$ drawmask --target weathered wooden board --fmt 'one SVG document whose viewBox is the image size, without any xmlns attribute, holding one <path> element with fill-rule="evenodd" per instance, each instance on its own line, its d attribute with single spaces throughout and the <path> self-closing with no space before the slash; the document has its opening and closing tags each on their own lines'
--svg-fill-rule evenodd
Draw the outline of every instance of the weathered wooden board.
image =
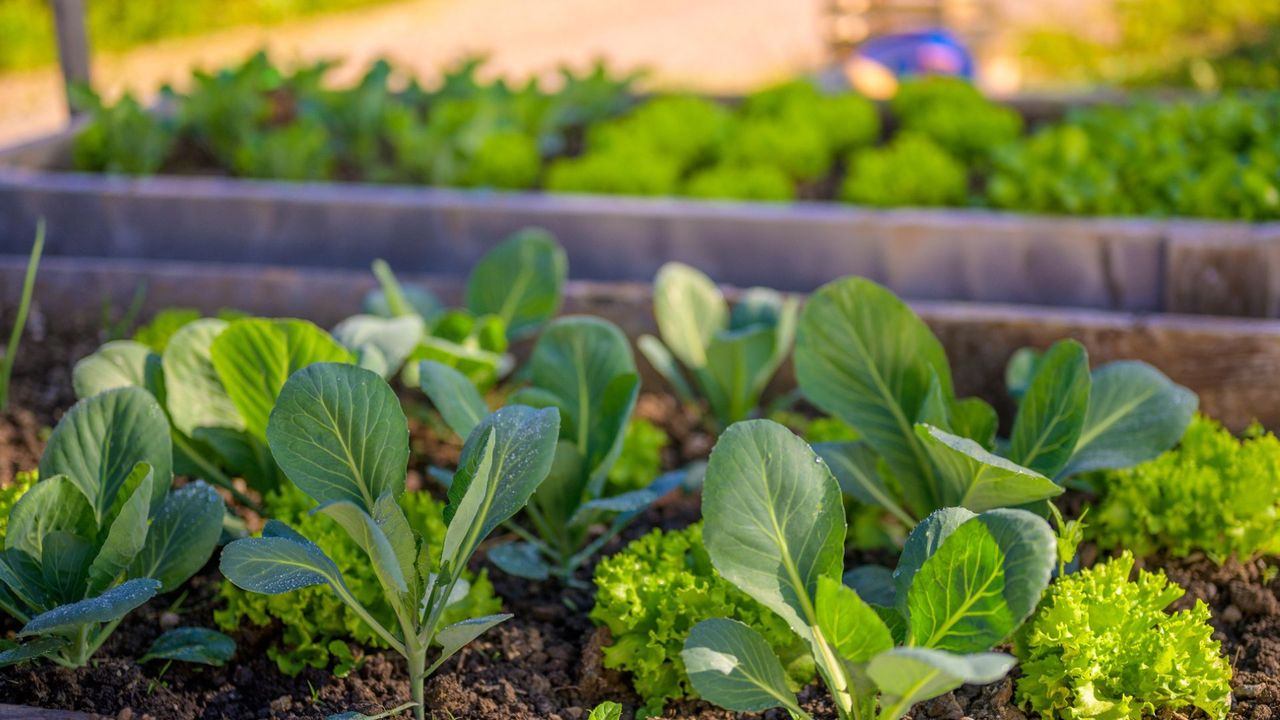
<svg viewBox="0 0 1280 720">
<path fill-rule="evenodd" d="M 921 301 L 913 304 L 947 347 L 960 393 L 981 395 L 1000 405 L 1008 403 L 1002 388 L 1003 367 L 1014 350 L 1027 345 L 1045 347 L 1059 339 L 1072 336 L 1086 345 L 1095 364 L 1126 358 L 1146 360 L 1200 394 L 1203 409 L 1239 430 L 1256 418 L 1271 428 L 1280 428 L 1280 352 L 1280 321 L 1167 315 L 1145 315 L 990 304 Z M 127 306 L 140 283 L 147 287 L 144 315 L 164 307 L 185 306 L 210 311 L 228 307 L 266 315 L 306 317 L 328 327 L 358 310 L 362 296 L 375 284 L 369 272 L 176 263 L 49 258 L 41 268 L 37 290 L 38 307 L 45 323 L 97 331 L 104 301 L 119 310 Z M 603 283 L 575 281 L 570 283 L 565 311 L 598 314 L 618 323 L 631 338 L 654 330 L 651 290 L 646 283 Z M 0 315 L 16 301 L 26 260 L 16 257 L 0 257 Z M 455 278 L 406 276 L 431 286 L 448 302 L 460 300 L 462 283 Z M 779 383 L 790 383 L 789 368 L 784 368 Z M 649 372 L 647 382 L 657 381 Z"/>
</svg>

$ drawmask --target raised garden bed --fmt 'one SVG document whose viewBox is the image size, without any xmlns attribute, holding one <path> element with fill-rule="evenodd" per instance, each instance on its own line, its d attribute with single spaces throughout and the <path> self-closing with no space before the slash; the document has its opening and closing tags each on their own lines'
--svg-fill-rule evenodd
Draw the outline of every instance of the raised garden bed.
<svg viewBox="0 0 1280 720">
<path fill-rule="evenodd" d="M 180 589 L 160 596 L 127 617 L 90 665 L 74 670 L 34 664 L 0 671 L 0 702 L 97 713 L 105 716 L 310 718 L 350 709 L 371 712 L 397 706 L 410 692 L 404 664 L 394 653 L 373 652 L 344 679 L 313 668 L 288 677 L 267 657 L 268 648 L 280 640 L 280 623 L 234 630 L 239 655 L 224 668 L 136 662 L 163 629 L 177 624 L 210 627 L 224 600 L 217 563 L 211 560 Z M 71 363 L 96 347 L 105 307 L 115 316 L 146 286 L 141 318 L 172 305 L 191 307 L 210 313 L 228 307 L 259 315 L 306 317 L 327 327 L 350 315 L 376 283 L 364 270 L 119 258 L 109 260 L 53 256 L 41 268 L 31 330 L 15 369 L 14 408 L 0 418 L 0 486 L 37 462 L 48 437 L 41 429 L 57 422 L 73 401 Z M 1256 418 L 1273 427 L 1280 424 L 1280 393 L 1259 380 L 1280 370 L 1280 322 L 931 301 L 912 304 L 953 358 L 956 393 L 985 396 L 1009 419 L 1014 411 L 1005 390 L 1004 367 L 1016 349 L 1073 337 L 1083 342 L 1095 367 L 1119 359 L 1144 359 L 1200 395 L 1200 409 L 1239 430 Z M 516 616 L 478 639 L 429 679 L 423 701 L 434 716 L 489 720 L 583 720 L 598 701 L 621 701 L 630 713 L 639 703 L 626 674 L 604 668 L 602 650 L 611 640 L 586 617 L 594 601 L 590 559 L 572 575 L 586 587 L 565 587 L 556 579 L 532 582 L 505 574 L 482 551 L 470 568 L 487 570 L 505 610 Z M 1280 711 L 1280 582 L 1273 557 L 1217 565 L 1200 554 L 1183 559 L 1153 554 L 1140 561 L 1148 569 L 1160 568 L 1190 592 L 1174 607 L 1187 610 L 1195 598 L 1206 602 L 1217 641 L 1234 671 L 1232 720 L 1253 720 Z M 654 331 L 653 290 L 647 282 L 570 281 L 565 287 L 565 313 L 591 313 L 616 322 L 630 340 Z M 699 414 L 681 406 L 643 363 L 646 386 L 635 413 L 663 429 L 673 441 L 661 458 L 664 471 L 706 456 L 714 440 Z M 399 393 L 410 418 L 409 492 L 427 492 L 430 467 L 451 467 L 458 462 L 460 443 L 428 419 L 426 396 L 409 388 Z M 959 717 L 1012 719 L 1026 716 L 1013 702 L 1017 674 L 991 684 L 967 686 L 915 707 L 910 718 L 948 720 Z M 657 502 L 602 550 L 606 557 L 651 529 L 682 529 L 701 516 L 698 495 L 676 492 Z M 9 318 L 25 259 L 0 257 L 0 318 Z M 738 716 L 700 701 L 668 702 L 664 719 L 721 720 Z M 800 705 L 817 720 L 837 717 L 826 692 L 813 684 L 800 694 Z M 449 304 L 461 301 L 464 283 L 454 277 L 417 277 Z M 849 563 L 892 562 L 883 550 L 849 550 Z M 1084 495 L 1071 491 L 1057 502 L 1070 517 L 1078 514 Z M 773 386 L 782 392 L 796 386 L 789 364 L 778 372 Z M 1096 546 L 1085 544 L 1078 559 L 1087 567 L 1104 559 Z M 40 717 L 28 708 L 0 708 L 0 717 Z"/>
<path fill-rule="evenodd" d="M 720 283 L 805 292 L 844 274 L 866 276 L 913 300 L 970 301 L 1133 312 L 1272 317 L 1280 313 L 1280 223 L 1037 215 L 981 209 L 987 207 L 1038 208 L 1052 212 L 1275 218 L 1277 200 L 1269 177 L 1242 177 L 1232 163 L 1212 163 L 1233 153 L 1197 153 L 1189 166 L 1142 175 L 1152 156 L 1192 155 L 1186 136 L 1221 119 L 1262 153 L 1269 152 L 1259 130 L 1234 118 L 1267 117 L 1268 105 L 1232 98 L 1195 122 L 1106 115 L 1111 99 L 1012 100 L 1010 109 L 990 104 L 965 87 L 920 85 L 879 122 L 869 102 L 847 97 L 817 99 L 796 82 L 747 98 L 731 118 L 721 106 L 692 98 L 658 98 L 628 114 L 628 81 L 603 74 L 569 80 L 570 91 L 557 95 L 477 83 L 472 64 L 454 71 L 442 89 L 389 92 L 384 67 L 375 67 L 359 87 L 318 95 L 310 78 L 323 70 L 308 67 L 281 81 L 262 55 L 220 75 L 199 78 L 191 95 L 175 97 L 161 114 L 95 105 L 100 133 L 72 160 L 77 129 L 0 152 L 0 253 L 21 254 L 38 217 L 49 217 L 49 255 L 362 268 L 377 256 L 406 271 L 457 275 L 508 232 L 533 224 L 548 228 L 565 247 L 576 279 L 645 282 L 669 259 L 700 266 Z M 746 188 L 730 187 L 740 173 L 720 172 L 699 191 L 690 175 L 736 163 L 785 168 L 783 183 L 797 202 L 712 201 L 424 187 L 404 183 L 716 197 L 756 197 Z M 434 103 L 461 111 L 476 101 L 503 121 L 467 127 L 480 137 L 533 145 L 520 173 L 497 158 L 437 138 Z M 877 154 L 908 131 L 935 139 L 960 186 L 943 198 L 911 195 L 941 182 L 891 174 L 905 166 L 932 175 L 944 174 L 929 161 Z M 613 186 L 620 176 L 656 174 L 650 163 L 667 161 L 670 128 L 687 126 L 694 144 L 678 179 L 643 187 Z M 870 166 L 864 184 L 889 194 L 858 202 L 958 205 L 966 208 L 878 210 L 832 202 L 862 159 Z M 1077 105 L 1099 108 L 1071 129 L 1085 136 L 1019 137 L 1020 127 L 1044 124 Z M 1145 148 L 1120 170 L 1061 159 L 1081 154 L 1104 162 L 1112 123 L 1125 142 Z M 332 143 L 300 146 L 330 153 L 317 167 L 276 165 L 303 152 L 287 143 L 302 142 L 318 127 L 331 134 Z M 618 137 L 634 137 L 636 158 L 605 157 L 597 174 L 563 166 L 595 153 L 608 156 Z M 144 178 L 71 172 L 71 167 L 98 167 L 97 155 L 145 164 L 128 172 L 163 174 Z M 259 109 L 245 129 L 216 110 L 230 96 Z M 512 107 L 551 105 L 536 128 L 511 127 Z M 382 124 L 366 128 L 341 111 L 366 102 Z M 823 136 L 808 152 L 786 144 L 792 130 Z M 338 182 L 293 183 L 240 179 L 229 176 L 330 178 Z M 1156 152 L 1145 146 L 1144 122 L 1157 123 Z M 155 146 L 128 146 L 151 132 L 169 139 Z M 1026 155 L 1018 162 L 1002 160 L 1010 142 Z M 939 121 L 938 105 L 959 113 L 951 124 Z M 1173 201 L 1188 197 L 1200 202 L 1183 209 Z M 413 164 L 440 155 L 427 170 Z"/>
</svg>

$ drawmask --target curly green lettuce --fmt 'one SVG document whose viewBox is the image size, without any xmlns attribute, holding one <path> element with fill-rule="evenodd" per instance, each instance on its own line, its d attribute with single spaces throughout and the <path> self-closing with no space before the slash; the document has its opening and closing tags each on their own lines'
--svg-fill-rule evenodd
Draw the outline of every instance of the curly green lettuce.
<svg viewBox="0 0 1280 720">
<path fill-rule="evenodd" d="M 726 617 L 743 622 L 757 629 L 786 662 L 790 681 L 799 688 L 813 678 L 813 663 L 803 644 L 782 619 L 720 577 L 713 567 L 702 543 L 702 523 L 678 531 L 664 532 L 658 529 L 632 542 L 622 551 L 602 561 L 595 570 L 596 598 L 590 617 L 596 624 L 608 627 L 614 642 L 604 649 L 604 666 L 631 673 L 635 691 L 644 701 L 643 713 L 659 715 L 666 700 L 696 695 L 686 675 L 680 653 L 690 629 L 700 621 L 715 617 Z"/>
<path fill-rule="evenodd" d="M 1102 474 L 1100 483 L 1104 496 L 1094 515 L 1093 533 L 1102 548 L 1125 548 L 1143 557 L 1160 551 L 1181 558 L 1199 550 L 1219 564 L 1232 557 L 1245 561 L 1258 555 L 1280 553 L 1280 440 L 1255 426 L 1240 440 L 1212 419 L 1197 415 L 1191 422 L 1179 446 L 1146 463 L 1128 469 Z"/>
<path fill-rule="evenodd" d="M 793 200 L 796 195 L 796 186 L 784 171 L 774 166 L 766 164 L 748 165 L 720 164 L 703 169 L 691 176 L 683 188 L 683 194 L 690 197 L 708 199 L 749 200 L 771 202 L 783 202 Z"/>
<path fill-rule="evenodd" d="M 0 488 L 0 547 L 3 547 L 3 541 L 7 533 L 8 518 L 11 510 L 18 501 L 38 480 L 38 470 L 17 472 L 12 483 Z"/>
<path fill-rule="evenodd" d="M 262 627 L 279 620 L 283 633 L 278 643 L 267 650 L 281 671 L 292 676 L 308 667 L 325 668 L 334 662 L 336 673 L 352 666 L 352 654 L 344 642 L 350 640 L 367 647 L 384 648 L 386 643 L 324 584 L 280 595 L 266 595 L 247 592 L 224 580 L 219 593 L 227 605 L 213 616 L 223 630 L 235 630 L 245 621 Z M 381 621 L 390 624 L 395 620 L 366 556 L 338 524 L 326 516 L 309 514 L 315 503 L 290 483 L 264 499 L 268 512 L 323 547 L 338 566 L 353 595 Z M 427 554 L 438 564 L 439 548 L 446 534 L 442 504 L 423 492 L 407 492 L 399 499 L 411 526 L 421 532 L 426 542 L 437 550 Z M 463 619 L 500 612 L 501 605 L 485 572 L 476 575 L 468 572 L 463 578 L 471 583 L 466 597 L 446 610 L 440 624 L 446 625 Z"/>
<path fill-rule="evenodd" d="M 967 196 L 968 178 L 964 164 L 928 137 L 914 132 L 901 132 L 886 146 L 865 149 L 853 154 L 850 160 L 848 173 L 840 188 L 840 200 L 856 204 L 885 207 L 898 206 L 951 206 L 964 204 Z"/>
<path fill-rule="evenodd" d="M 1014 646 L 1023 670 L 1016 687 L 1016 701 L 1046 718 L 1132 720 L 1197 708 L 1216 720 L 1226 717 L 1231 701 L 1231 668 L 1213 635 L 1208 608 L 1200 600 L 1190 609 L 1167 614 L 1165 608 L 1184 594 L 1160 572 L 1139 571 L 1135 581 L 1129 579 L 1135 561 L 1128 551 L 1120 557 L 1058 580 L 1047 592 L 1037 612 L 1017 636 Z"/>
<path fill-rule="evenodd" d="M 662 451 L 671 443 L 668 434 L 661 428 L 646 419 L 636 417 L 630 422 L 625 434 L 622 449 L 608 476 L 608 484 L 613 492 L 618 493 L 639 489 L 648 486 L 662 472 Z"/>
</svg>

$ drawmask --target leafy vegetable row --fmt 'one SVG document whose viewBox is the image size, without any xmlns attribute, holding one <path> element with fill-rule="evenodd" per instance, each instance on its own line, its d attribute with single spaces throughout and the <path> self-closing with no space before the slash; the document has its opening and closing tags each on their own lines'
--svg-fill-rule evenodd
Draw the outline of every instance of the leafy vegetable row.
<svg viewBox="0 0 1280 720">
<path fill-rule="evenodd" d="M 919 317 L 884 288 L 859 278 L 837 279 L 799 304 L 767 289 L 748 290 L 732 307 L 711 280 L 686 265 L 665 266 L 654 283 L 658 337 L 642 337 L 639 349 L 689 403 L 704 403 L 719 439 L 707 464 L 624 484 L 610 481 L 632 424 L 640 383 L 631 348 L 619 328 L 598 317 L 560 316 L 567 263 L 553 237 L 523 230 L 480 259 L 469 280 L 464 308 L 449 310 L 424 289 L 401 283 L 383 263 L 374 265 L 379 288 L 332 334 L 300 319 L 168 317 L 129 341 L 110 342 L 74 368 L 79 401 L 55 428 L 35 481 L 9 509 L 0 568 L 0 607 L 24 623 L 19 645 L 0 654 L 0 664 L 46 657 L 69 666 L 83 665 L 129 611 L 194 574 L 226 540 L 219 564 L 230 583 L 223 627 L 281 617 L 298 633 L 276 660 L 351 667 L 359 661 L 347 638 L 404 655 L 419 718 L 425 679 L 463 646 L 505 618 L 484 577 L 467 569 L 472 554 L 497 530 L 485 554 L 504 573 L 567 584 L 644 509 L 675 488 L 702 485 L 704 526 L 680 536 L 658 536 L 599 565 L 596 619 L 615 630 L 607 661 L 633 671 L 649 711 L 690 690 L 733 711 L 781 707 L 807 718 L 794 690 L 817 673 L 842 718 L 901 718 L 915 704 L 964 684 L 1002 678 L 1015 658 L 991 650 L 1012 639 L 1027 669 L 1018 700 L 1044 713 L 1129 716 L 1192 704 L 1219 718 L 1229 705 L 1228 674 L 1207 631 L 1204 607 L 1170 617 L 1161 612 L 1176 596 L 1158 576 L 1130 585 L 1124 560 L 1071 576 L 1083 526 L 1046 503 L 1065 486 L 1116 485 L 1098 514 L 1102 543 L 1217 551 L 1220 558 L 1276 548 L 1262 526 L 1275 515 L 1280 479 L 1274 437 L 1238 443 L 1193 416 L 1197 398 L 1146 364 L 1122 361 L 1091 370 L 1083 347 L 1071 340 L 1014 356 L 1006 380 L 1019 406 L 1008 440 L 997 438 L 997 413 L 981 399 L 956 397 L 943 347 Z M 422 389 L 463 445 L 457 470 L 431 470 L 449 492 L 444 507 L 406 488 L 410 429 L 388 377 Z M 1269 479 L 1235 515 L 1257 519 L 1222 549 L 1211 533 L 1162 535 L 1167 509 L 1150 484 L 1169 475 L 1205 513 L 1237 477 Z M 800 392 L 839 420 L 838 439 L 809 444 L 775 421 L 760 419 L 763 389 L 793 348 Z M 1082 688 L 1100 668 L 1126 678 L 1161 638 L 1173 638 L 1171 675 L 1191 675 L 1198 690 L 1158 695 L 1149 683 L 1099 686 L 1090 707 Z M 907 532 L 895 568 L 843 566 L 850 523 L 867 521 Z M 187 628 L 163 636 L 147 657 L 225 661 L 231 640 L 213 631 Z M 251 504 L 235 479 L 244 479 L 275 518 L 251 538 L 214 489 L 197 480 L 170 492 L 173 475 L 205 478 Z M 1121 594 L 1143 624 L 1114 629 L 1115 617 L 1087 609 Z M 505 343 L 535 336 L 530 361 L 516 373 Z M 680 594 L 638 592 L 632 585 L 668 577 Z M 1093 639 L 1088 663 L 1067 636 Z M 515 391 L 484 395 L 510 373 Z M 1170 452 L 1190 422 L 1194 431 L 1181 449 Z M 247 593 L 292 597 L 256 603 Z"/>
<path fill-rule="evenodd" d="M 355 86 L 334 90 L 324 83 L 330 64 L 321 63 L 284 72 L 261 53 L 238 67 L 196 76 L 189 92 L 167 92 L 164 112 L 149 113 L 129 95 L 110 105 L 87 93 L 78 101 L 92 118 L 75 142 L 75 162 L 79 169 L 134 174 L 219 170 L 239 176 L 288 180 L 347 180 L 562 192 L 774 201 L 833 199 L 868 206 L 984 206 L 1053 214 L 1187 216 L 1258 220 L 1280 217 L 1280 128 L 1275 97 L 1230 95 L 1201 101 L 1087 109 L 1024 136 L 1022 118 L 1012 110 L 987 100 L 964 81 L 937 77 L 908 80 L 889 104 L 891 134 L 881 127 L 881 114 L 872 102 L 855 94 L 825 94 L 808 80 L 796 80 L 749 95 L 737 106 L 681 94 L 639 99 L 632 93 L 634 77 L 611 77 L 601 66 L 584 76 L 565 74 L 562 88 L 549 93 L 533 82 L 521 87 L 479 80 L 480 61 L 464 62 L 429 91 L 411 80 L 403 91 L 392 67 L 380 61 Z"/>
</svg>

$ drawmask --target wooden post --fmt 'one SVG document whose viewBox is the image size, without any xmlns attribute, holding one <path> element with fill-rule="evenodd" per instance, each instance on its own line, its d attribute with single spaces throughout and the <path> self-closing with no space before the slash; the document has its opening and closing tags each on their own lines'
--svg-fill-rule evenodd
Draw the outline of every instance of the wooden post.
<svg viewBox="0 0 1280 720">
<path fill-rule="evenodd" d="M 51 0 L 53 7 L 59 58 L 66 88 L 69 114 L 73 117 L 77 114 L 71 103 L 70 88 L 77 84 L 91 84 L 89 44 L 85 24 L 85 0 Z"/>
</svg>

